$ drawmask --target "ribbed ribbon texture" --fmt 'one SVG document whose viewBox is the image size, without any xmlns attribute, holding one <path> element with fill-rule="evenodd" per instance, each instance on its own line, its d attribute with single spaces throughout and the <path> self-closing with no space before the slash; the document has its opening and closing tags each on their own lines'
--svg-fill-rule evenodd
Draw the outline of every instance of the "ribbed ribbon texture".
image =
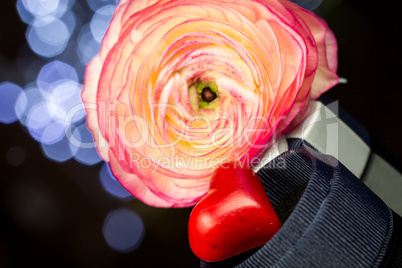
<svg viewBox="0 0 402 268">
<path fill-rule="evenodd" d="M 296 206 L 279 231 L 269 242 L 235 264 L 229 261 L 218 263 L 201 262 L 201 267 L 224 267 L 237 265 L 237 267 L 298 267 L 317 267 L 321 268 L 330 267 L 401 267 L 402 243 L 401 218 L 396 214 L 380 199 L 334 157 L 327 155 L 320 154 L 306 146 L 301 146 L 290 150 L 282 154 L 257 172 L 274 207 L 304 184 L 308 183 L 304 192 Z"/>
</svg>

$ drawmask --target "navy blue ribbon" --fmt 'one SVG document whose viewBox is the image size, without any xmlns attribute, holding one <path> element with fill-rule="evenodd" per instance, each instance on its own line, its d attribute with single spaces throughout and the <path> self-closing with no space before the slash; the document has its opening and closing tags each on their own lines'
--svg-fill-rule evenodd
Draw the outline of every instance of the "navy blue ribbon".
<svg viewBox="0 0 402 268">
<path fill-rule="evenodd" d="M 402 257 L 402 250 L 401 219 L 376 195 L 337 160 L 331 156 L 321 154 L 304 146 L 291 149 L 276 158 L 257 172 L 274 207 L 278 207 L 287 197 L 299 189 L 302 185 L 307 185 L 296 206 L 276 235 L 266 244 L 256 250 L 220 263 L 211 263 L 201 262 L 201 267 L 226 267 L 230 266 L 247 267 L 389 267 L 399 267 Z M 290 144 L 296 145 L 299 143 L 295 142 Z"/>
</svg>

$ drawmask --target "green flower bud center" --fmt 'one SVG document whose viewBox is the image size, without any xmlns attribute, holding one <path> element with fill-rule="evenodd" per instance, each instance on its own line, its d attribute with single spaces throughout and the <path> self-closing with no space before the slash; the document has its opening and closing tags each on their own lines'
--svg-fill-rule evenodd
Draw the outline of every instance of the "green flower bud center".
<svg viewBox="0 0 402 268">
<path fill-rule="evenodd" d="M 196 89 L 198 94 L 199 102 L 199 108 L 215 108 L 218 103 L 219 97 L 218 88 L 215 84 L 211 83 L 198 82 L 197 86 L 196 84 Z"/>
</svg>

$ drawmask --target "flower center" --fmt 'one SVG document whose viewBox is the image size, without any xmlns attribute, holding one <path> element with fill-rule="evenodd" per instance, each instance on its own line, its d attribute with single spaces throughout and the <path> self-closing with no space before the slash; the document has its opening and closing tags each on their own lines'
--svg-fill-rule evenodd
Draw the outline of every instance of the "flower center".
<svg viewBox="0 0 402 268">
<path fill-rule="evenodd" d="M 206 102 L 211 102 L 216 99 L 217 95 L 209 86 L 207 86 L 202 89 L 201 98 Z"/>
<path fill-rule="evenodd" d="M 194 111 L 199 111 L 199 109 L 205 109 L 212 110 L 219 107 L 221 101 L 219 95 L 218 86 L 213 82 L 197 81 L 190 86 L 189 87 L 189 101 L 191 106 Z"/>
<path fill-rule="evenodd" d="M 196 83 L 196 90 L 198 94 L 199 109 L 200 108 L 212 109 L 217 107 L 219 98 L 218 89 L 217 85 L 213 83 L 207 83 L 200 81 Z"/>
</svg>

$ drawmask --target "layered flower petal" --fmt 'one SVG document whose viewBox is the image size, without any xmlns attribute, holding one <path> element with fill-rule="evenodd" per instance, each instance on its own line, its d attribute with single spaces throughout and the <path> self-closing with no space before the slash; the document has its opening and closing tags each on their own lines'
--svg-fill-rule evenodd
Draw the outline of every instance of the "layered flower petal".
<svg viewBox="0 0 402 268">
<path fill-rule="evenodd" d="M 324 21 L 313 14 L 285 0 L 254 0 L 246 1 L 222 0 L 123 0 L 119 4 L 103 41 L 99 55 L 88 64 L 82 97 L 86 106 L 88 127 L 93 132 L 99 153 L 105 161 L 110 161 L 112 171 L 121 184 L 135 196 L 149 205 L 165 207 L 183 207 L 193 205 L 208 191 L 211 174 L 219 164 L 226 161 L 237 161 L 250 162 L 268 148 L 279 134 L 297 124 L 307 112 L 310 99 L 318 96 L 337 82 L 336 67 L 336 41 Z"/>
</svg>

